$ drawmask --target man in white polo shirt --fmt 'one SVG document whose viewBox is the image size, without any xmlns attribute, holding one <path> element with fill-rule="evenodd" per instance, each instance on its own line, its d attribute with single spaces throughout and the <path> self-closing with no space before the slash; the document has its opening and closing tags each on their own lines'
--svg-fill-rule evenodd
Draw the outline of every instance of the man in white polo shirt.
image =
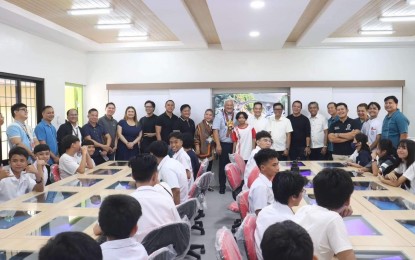
<svg viewBox="0 0 415 260">
<path fill-rule="evenodd" d="M 253 126 L 256 132 L 257 133 L 261 131 L 265 130 L 268 121 L 263 113 L 263 106 L 261 102 L 255 102 L 253 105 L 253 116 L 249 115 L 247 121 L 249 125 Z"/>
<path fill-rule="evenodd" d="M 313 101 L 308 104 L 308 110 L 310 113 L 310 117 L 309 117 L 311 129 L 311 152 L 309 158 L 311 160 L 324 160 L 327 153 L 328 131 L 328 122 L 326 118 L 319 113 L 319 107 L 318 103 Z"/>
<path fill-rule="evenodd" d="M 283 161 L 288 159 L 289 150 L 291 141 L 291 132 L 293 131 L 291 123 L 289 119 L 282 115 L 284 108 L 283 104 L 279 103 L 274 103 L 273 108 L 275 117 L 270 117 L 267 125 L 265 129 L 267 131 L 271 134 L 273 142 L 272 148 L 277 151 L 279 155 L 278 159 Z"/>
<path fill-rule="evenodd" d="M 168 154 L 168 147 L 166 143 L 162 141 L 156 141 L 151 144 L 149 148 L 149 152 L 157 158 L 159 175 L 159 180 L 167 183 L 171 188 L 173 195 L 173 199 L 175 204 L 177 205 L 184 202 L 188 199 L 188 184 L 186 171 L 183 165 L 178 161 L 169 157 Z"/>
</svg>

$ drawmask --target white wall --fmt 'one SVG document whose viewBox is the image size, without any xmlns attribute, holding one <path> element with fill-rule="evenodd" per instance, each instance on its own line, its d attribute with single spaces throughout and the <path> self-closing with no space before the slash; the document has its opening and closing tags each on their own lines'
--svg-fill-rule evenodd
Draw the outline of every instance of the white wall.
<svg viewBox="0 0 415 260">
<path fill-rule="evenodd" d="M 55 117 L 54 124 L 63 123 L 66 116 L 65 111 L 65 82 L 76 83 L 86 85 L 86 54 L 43 39 L 0 23 L 0 71 L 3 72 L 41 78 L 45 78 L 45 99 L 46 105 L 50 105 L 54 107 L 55 111 Z"/>
<path fill-rule="evenodd" d="M 331 49 L 284 49 L 277 51 L 251 52 L 236 52 L 216 50 L 196 51 L 174 51 L 107 53 L 91 53 L 87 55 L 88 65 L 88 77 L 87 96 L 95 96 L 87 101 L 87 107 L 97 107 L 101 112 L 107 99 L 106 84 L 111 83 L 183 82 L 210 82 L 233 81 L 294 81 L 311 80 L 315 81 L 328 80 L 406 80 L 406 84 L 403 94 L 403 111 L 415 126 L 415 104 L 410 97 L 415 97 L 415 48 L 359 48 L 341 49 L 335 48 Z M 415 127 L 410 127 L 410 132 L 413 137 Z"/>
</svg>

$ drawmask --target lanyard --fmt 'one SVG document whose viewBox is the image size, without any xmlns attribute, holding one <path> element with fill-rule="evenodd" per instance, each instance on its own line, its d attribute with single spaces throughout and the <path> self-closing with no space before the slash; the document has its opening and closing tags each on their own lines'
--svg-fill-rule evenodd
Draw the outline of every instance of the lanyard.
<svg viewBox="0 0 415 260">
<path fill-rule="evenodd" d="M 28 132 L 26 125 L 20 122 L 21 121 L 16 121 L 19 125 L 24 131 L 29 141 L 30 142 L 31 142 L 31 138 Z"/>
</svg>

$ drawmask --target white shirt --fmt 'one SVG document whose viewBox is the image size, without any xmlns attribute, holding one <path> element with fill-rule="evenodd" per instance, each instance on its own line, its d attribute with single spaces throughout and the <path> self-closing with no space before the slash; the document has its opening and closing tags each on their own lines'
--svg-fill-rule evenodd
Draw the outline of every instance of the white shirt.
<svg viewBox="0 0 415 260">
<path fill-rule="evenodd" d="M 43 166 L 43 185 L 45 186 L 47 182 L 49 173 L 48 172 L 47 168 L 45 167 L 47 166 Z M 27 173 L 32 179 L 36 181 L 36 175 L 33 173 Z M 33 165 L 37 170 L 37 159 L 33 164 Z"/>
<path fill-rule="evenodd" d="M 16 178 L 11 169 L 9 169 L 9 176 L 11 177 L 4 178 L 0 180 L 0 202 L 5 202 L 9 200 L 13 199 L 21 195 L 31 192 L 36 184 L 35 180 L 32 179 L 28 173 L 22 172 L 19 179 Z"/>
<path fill-rule="evenodd" d="M 74 175 L 79 167 L 79 162 L 78 164 L 77 159 L 75 156 L 71 156 L 66 153 L 65 153 L 60 157 L 59 162 L 59 171 L 61 179 L 63 179 L 71 176 Z"/>
<path fill-rule="evenodd" d="M 411 187 L 409 188 L 405 185 L 407 190 L 413 194 L 415 194 L 415 167 L 414 162 L 403 174 L 403 176 L 409 180 L 411 185 Z"/>
<path fill-rule="evenodd" d="M 256 162 L 254 158 L 255 154 L 262 149 L 258 146 L 256 146 L 255 149 L 252 150 L 249 158 L 246 165 L 244 175 L 244 183 L 243 190 L 247 190 L 248 189 L 248 185 L 247 187 L 249 177 L 253 169 L 258 166 L 257 165 Z"/>
<path fill-rule="evenodd" d="M 292 127 L 291 122 L 290 120 L 283 116 L 281 116 L 278 120 L 274 117 L 270 117 L 268 121 L 268 123 L 265 129 L 266 131 L 270 132 L 273 142 L 272 148 L 276 150 L 277 151 L 283 151 L 287 148 L 286 145 L 286 134 L 291 132 L 293 131 Z"/>
<path fill-rule="evenodd" d="M 275 200 L 272 204 L 265 207 L 260 211 L 257 217 L 256 223 L 255 236 L 255 242 L 256 252 L 258 260 L 263 260 L 262 253 L 260 246 L 264 233 L 268 227 L 278 222 L 281 222 L 287 220 L 291 220 L 294 216 L 293 210 L 286 205 L 282 204 Z"/>
<path fill-rule="evenodd" d="M 134 260 L 141 259 L 145 260 L 149 258 L 147 252 L 141 243 L 137 242 L 134 238 L 126 238 L 128 239 L 123 239 L 108 241 L 100 245 L 102 252 L 103 256 L 103 260 L 115 260 L 119 259 L 128 260 Z"/>
<path fill-rule="evenodd" d="M 327 119 L 320 114 L 319 113 L 314 117 L 309 117 L 310 124 L 311 128 L 311 148 L 322 148 L 324 145 L 324 130 L 328 130 L 328 123 Z"/>
<path fill-rule="evenodd" d="M 186 171 L 184 167 L 180 162 L 176 160 L 171 158 L 168 155 L 162 159 L 158 166 L 159 175 L 159 180 L 165 182 L 172 188 L 180 188 L 180 203 L 187 201 L 188 197 L 188 184 Z"/>
<path fill-rule="evenodd" d="M 190 189 L 194 181 L 193 178 L 193 171 L 190 157 L 189 156 L 186 151 L 185 152 L 183 147 L 180 149 L 174 154 L 173 155 L 173 159 L 174 159 L 178 161 L 183 165 L 186 170 L 186 171 L 190 171 L 190 179 L 187 179 L 188 185 L 188 190 Z M 187 177 L 187 174 L 186 175 Z"/>
<path fill-rule="evenodd" d="M 377 118 L 371 119 L 370 119 L 364 123 L 362 127 L 361 132 L 368 136 L 368 140 L 369 144 L 372 144 L 376 139 L 377 135 L 380 135 L 382 132 L 382 126 L 383 122 L 378 116 Z"/>
<path fill-rule="evenodd" d="M 79 166 L 82 160 L 82 154 L 79 152 L 75 154 L 74 156 L 76 159 Z M 96 166 L 94 161 L 91 157 L 91 160 L 93 168 Z M 86 168 L 90 169 L 87 167 L 87 160 L 86 162 Z"/>
<path fill-rule="evenodd" d="M 303 227 L 308 232 L 312 239 L 314 248 L 314 253 L 318 258 L 320 260 L 331 260 L 335 254 L 348 250 L 352 250 L 352 246 L 349 240 L 346 228 L 342 218 L 338 213 L 316 205 L 308 205 L 300 208 L 296 213 L 293 220 Z"/>
<path fill-rule="evenodd" d="M 137 241 L 142 242 L 143 238 L 151 231 L 156 228 L 162 225 L 171 223 L 176 222 L 181 220 L 173 200 L 166 195 L 161 193 L 155 188 L 151 186 L 141 186 L 132 193 L 130 195 L 139 201 L 142 209 L 143 214 L 138 221 L 138 231 L 134 237 Z"/>
<path fill-rule="evenodd" d="M 250 154 L 252 150 L 253 142 L 256 138 L 253 133 L 254 129 L 251 125 L 248 124 L 246 128 L 241 128 L 237 126 L 233 129 L 232 138 L 234 142 L 236 139 L 236 144 L 235 153 L 239 154 L 245 160 L 249 159 Z"/>
<path fill-rule="evenodd" d="M 265 129 L 267 125 L 268 121 L 268 120 L 265 116 L 261 114 L 261 116 L 257 118 L 256 119 L 255 115 L 249 115 L 247 121 L 247 123 L 253 127 L 257 133 L 260 131 L 266 130 Z"/>
<path fill-rule="evenodd" d="M 272 204 L 274 200 L 274 198 L 272 188 L 272 183 L 265 175 L 261 174 L 259 174 L 259 176 L 253 183 L 249 191 L 248 199 L 249 201 L 249 212 L 254 214 L 256 210 L 260 210 L 268 205 Z"/>
</svg>

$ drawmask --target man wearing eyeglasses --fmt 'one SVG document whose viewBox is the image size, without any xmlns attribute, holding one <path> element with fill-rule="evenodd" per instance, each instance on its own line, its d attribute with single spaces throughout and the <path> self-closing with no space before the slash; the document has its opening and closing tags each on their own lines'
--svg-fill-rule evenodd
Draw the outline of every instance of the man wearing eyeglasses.
<svg viewBox="0 0 415 260">
<path fill-rule="evenodd" d="M 6 132 L 8 139 L 9 144 L 11 148 L 17 146 L 24 148 L 30 155 L 29 160 L 31 163 L 35 157 L 33 150 L 34 147 L 39 144 L 37 138 L 33 129 L 28 125 L 24 122 L 28 119 L 28 110 L 26 105 L 22 103 L 15 103 L 11 108 L 11 112 L 13 119 L 14 117 L 14 122 L 7 127 Z"/>
<path fill-rule="evenodd" d="M 57 132 L 57 139 L 59 151 L 59 154 L 63 154 L 66 152 L 64 148 L 61 147 L 61 144 L 64 137 L 68 135 L 72 135 L 77 136 L 79 140 L 83 140 L 84 134 L 82 129 L 78 124 L 78 112 L 76 109 L 72 108 L 67 111 L 67 119 L 65 123 L 61 125 L 60 126 Z"/>
<path fill-rule="evenodd" d="M 273 141 L 272 148 L 278 152 L 279 156 L 278 161 L 286 161 L 288 157 L 290 147 L 291 139 L 291 133 L 293 130 L 291 123 L 292 122 L 283 115 L 284 106 L 280 103 L 274 103 L 273 108 L 275 117 L 270 117 L 267 125 L 265 131 L 271 132 L 270 133 Z"/>
</svg>

